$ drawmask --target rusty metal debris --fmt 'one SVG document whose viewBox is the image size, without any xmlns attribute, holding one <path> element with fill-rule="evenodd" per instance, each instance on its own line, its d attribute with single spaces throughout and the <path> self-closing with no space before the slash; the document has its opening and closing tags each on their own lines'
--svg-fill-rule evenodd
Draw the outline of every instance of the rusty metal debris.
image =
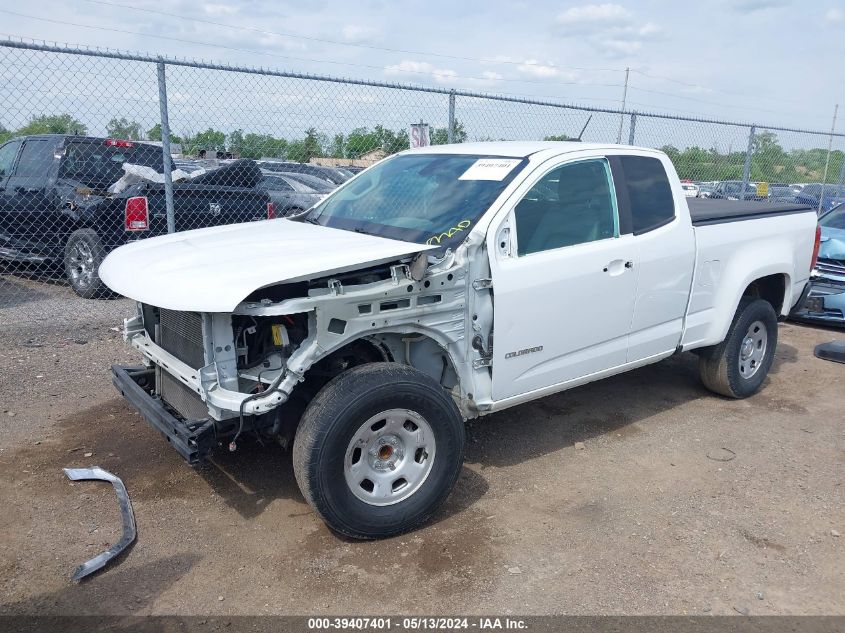
<svg viewBox="0 0 845 633">
<path fill-rule="evenodd" d="M 97 466 L 89 468 L 67 468 L 63 469 L 68 478 L 74 481 L 87 480 L 99 480 L 111 482 L 115 490 L 122 515 L 123 527 L 123 533 L 119 541 L 103 552 L 80 565 L 73 572 L 71 579 L 75 582 L 102 568 L 127 548 L 135 539 L 137 534 L 133 510 L 127 491 L 121 479 L 109 472 Z"/>
</svg>

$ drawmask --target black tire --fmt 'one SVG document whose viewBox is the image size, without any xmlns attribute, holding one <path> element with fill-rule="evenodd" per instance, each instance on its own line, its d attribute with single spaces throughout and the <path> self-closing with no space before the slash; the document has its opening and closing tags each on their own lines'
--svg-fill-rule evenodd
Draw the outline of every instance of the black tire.
<svg viewBox="0 0 845 633">
<path fill-rule="evenodd" d="M 293 463 L 296 480 L 305 499 L 330 528 L 345 536 L 358 539 L 384 538 L 407 532 L 423 524 L 447 498 L 457 479 L 462 466 L 465 438 L 464 423 L 453 400 L 436 381 L 410 367 L 393 363 L 371 363 L 347 370 L 330 381 L 310 403 L 297 430 L 293 452 Z M 346 481 L 345 461 L 352 441 L 370 419 L 385 412 L 396 409 L 409 410 L 420 416 L 431 429 L 436 449 L 427 473 L 410 496 L 389 505 L 372 505 L 361 500 Z"/>
<path fill-rule="evenodd" d="M 114 295 L 103 283 L 99 277 L 98 270 L 106 254 L 99 237 L 95 231 L 85 228 L 76 230 L 70 235 L 65 248 L 64 265 L 66 278 L 74 291 L 80 296 L 87 299 L 104 298 L 109 298 Z"/>
<path fill-rule="evenodd" d="M 720 344 L 702 349 L 699 354 L 699 366 L 702 383 L 711 391 L 730 398 L 746 398 L 756 393 L 761 387 L 767 376 L 773 361 L 778 339 L 778 325 L 777 316 L 771 304 L 767 301 L 745 296 L 740 302 L 725 340 Z M 761 340 L 766 340 L 762 359 L 748 361 L 756 364 L 752 365 L 741 362 L 745 342 L 751 326 L 756 323 L 762 323 L 765 327 L 765 335 L 761 335 Z M 742 375 L 747 367 L 755 372 L 749 376 Z"/>
</svg>

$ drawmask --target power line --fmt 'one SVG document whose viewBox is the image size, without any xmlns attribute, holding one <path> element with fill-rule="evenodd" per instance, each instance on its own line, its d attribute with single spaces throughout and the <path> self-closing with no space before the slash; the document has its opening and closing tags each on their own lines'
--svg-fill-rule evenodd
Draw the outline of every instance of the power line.
<svg viewBox="0 0 845 633">
<path fill-rule="evenodd" d="M 479 62 L 489 64 L 507 64 L 519 66 L 527 66 L 550 67 L 563 69 L 596 72 L 621 72 L 621 69 L 611 68 L 566 66 L 560 66 L 528 61 L 522 62 L 490 58 L 478 58 L 425 51 L 392 48 L 360 43 L 346 42 L 291 33 L 271 31 L 254 27 L 227 24 L 205 19 L 157 10 L 101 0 L 84 0 L 89 3 L 133 10 L 217 26 L 228 29 L 243 30 L 268 35 L 306 40 L 335 45 L 360 48 L 379 51 L 467 61 Z"/>
<path fill-rule="evenodd" d="M 632 85 L 629 89 L 646 93 L 667 96 L 672 98 L 695 102 L 714 106 L 737 109 L 754 110 L 761 112 L 766 112 L 772 114 L 785 115 L 788 113 L 755 107 L 735 104 L 727 104 L 710 101 L 688 96 L 681 95 L 637 87 Z M 811 115 L 811 118 L 819 118 L 821 117 Z"/>
<path fill-rule="evenodd" d="M 396 66 L 379 66 L 348 62 L 297 57 L 213 43 L 115 28 L 77 23 L 30 15 L 4 9 L 0 9 L 0 13 L 4 13 L 30 19 L 67 26 L 125 34 L 141 36 L 147 38 L 154 38 L 183 43 L 210 47 L 282 59 L 315 63 L 321 63 L 396 72 L 418 74 L 457 80 L 463 79 L 488 83 L 501 81 L 505 82 L 550 85 L 548 81 L 531 80 L 525 79 L 481 77 L 453 74 L 435 69 L 428 71 L 407 69 Z M 609 84 L 580 82 L 553 82 L 558 85 L 593 87 L 618 87 L 622 84 Z"/>
<path fill-rule="evenodd" d="M 656 75 L 632 68 L 631 71 L 645 77 L 661 81 L 665 81 L 691 88 L 724 94 L 727 95 L 755 99 L 758 95 L 710 88 L 697 83 L 692 83 L 661 75 Z M 780 98 L 780 102 L 799 103 L 805 103 L 805 100 L 789 99 Z"/>
</svg>

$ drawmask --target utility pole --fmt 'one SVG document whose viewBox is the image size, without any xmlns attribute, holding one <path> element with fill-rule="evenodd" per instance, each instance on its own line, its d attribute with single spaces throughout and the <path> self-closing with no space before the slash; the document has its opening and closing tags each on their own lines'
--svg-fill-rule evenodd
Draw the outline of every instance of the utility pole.
<svg viewBox="0 0 845 633">
<path fill-rule="evenodd" d="M 621 144 L 623 126 L 624 122 L 624 114 L 626 107 L 627 94 L 630 68 L 626 66 L 622 102 L 622 112 L 620 115 L 620 120 L 618 133 L 616 143 Z"/>
<path fill-rule="evenodd" d="M 828 173 L 831 152 L 832 148 L 833 136 L 835 132 L 835 128 L 838 111 L 838 104 L 836 104 L 834 110 L 830 135 L 822 182 L 821 190 L 817 212 L 819 214 L 821 213 L 825 190 L 825 185 Z"/>
</svg>

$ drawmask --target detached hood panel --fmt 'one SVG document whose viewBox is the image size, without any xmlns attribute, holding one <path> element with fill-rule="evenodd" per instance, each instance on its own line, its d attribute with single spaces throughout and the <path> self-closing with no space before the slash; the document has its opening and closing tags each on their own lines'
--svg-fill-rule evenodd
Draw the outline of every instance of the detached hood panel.
<svg viewBox="0 0 845 633">
<path fill-rule="evenodd" d="M 137 301 L 174 310 L 205 312 L 230 312 L 253 291 L 274 284 L 300 281 L 384 263 L 433 248 L 429 246 L 281 219 L 194 230 L 142 240 L 118 248 L 106 257 L 99 269 L 100 278 L 111 290 Z"/>
</svg>

